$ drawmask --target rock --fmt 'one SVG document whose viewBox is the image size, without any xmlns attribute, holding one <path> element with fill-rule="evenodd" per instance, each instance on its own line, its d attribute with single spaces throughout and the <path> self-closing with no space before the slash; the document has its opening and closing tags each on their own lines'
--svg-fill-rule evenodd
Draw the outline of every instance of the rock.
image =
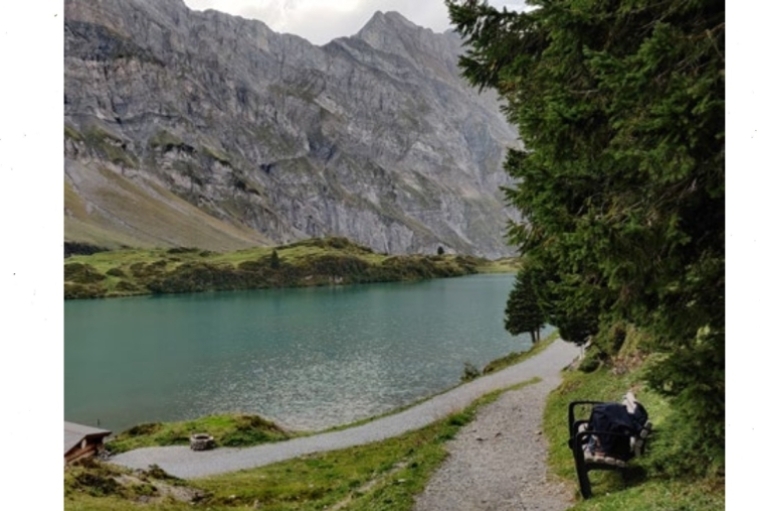
<svg viewBox="0 0 760 511">
<path fill-rule="evenodd" d="M 460 77 L 456 59 L 463 51 L 461 39 L 452 32 L 437 34 L 413 24 L 397 13 L 377 13 L 358 34 L 319 47 L 293 35 L 275 33 L 261 22 L 211 11 L 190 11 L 181 0 L 105 0 L 98 2 L 67 0 L 65 4 L 65 120 L 66 240 L 85 243 L 88 233 L 112 232 L 113 243 L 188 246 L 217 250 L 328 235 L 340 235 L 384 253 L 435 252 L 442 246 L 446 252 L 496 257 L 513 253 L 503 242 L 506 219 L 518 213 L 505 207 L 499 187 L 513 183 L 501 168 L 506 150 L 520 145 L 516 129 L 504 121 L 494 95 L 479 94 Z"/>
<path fill-rule="evenodd" d="M 191 435 L 190 440 L 190 446 L 191 450 L 198 451 L 209 450 L 215 448 L 214 437 L 207 434 L 201 433 Z"/>
</svg>

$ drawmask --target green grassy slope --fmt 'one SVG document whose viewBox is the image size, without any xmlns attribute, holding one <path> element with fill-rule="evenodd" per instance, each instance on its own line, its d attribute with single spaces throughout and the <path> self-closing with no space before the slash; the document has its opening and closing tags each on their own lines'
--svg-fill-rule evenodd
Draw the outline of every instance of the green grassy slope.
<svg viewBox="0 0 760 511">
<path fill-rule="evenodd" d="M 64 236 L 66 241 L 87 243 L 107 248 L 132 247 L 153 247 L 190 246 L 219 250 L 233 250 L 272 243 L 259 232 L 244 226 L 220 220 L 161 187 L 149 182 L 142 182 L 141 186 L 114 171 L 92 164 L 71 163 L 67 168 L 67 174 L 64 184 Z"/>
<path fill-rule="evenodd" d="M 623 509 L 627 511 L 705 511 L 725 508 L 725 481 L 719 477 L 697 478 L 681 478 L 665 472 L 661 467 L 669 462 L 663 455 L 667 448 L 663 441 L 658 442 L 673 425 L 669 422 L 670 410 L 668 403 L 661 397 L 649 390 L 644 382 L 646 363 L 621 372 L 620 368 L 601 367 L 592 373 L 573 371 L 566 374 L 562 385 L 550 395 L 544 417 L 544 430 L 550 445 L 549 461 L 551 470 L 576 488 L 578 502 L 572 509 L 580 511 L 615 511 Z M 585 399 L 620 402 L 628 389 L 633 389 L 638 400 L 645 406 L 654 425 L 654 431 L 644 456 L 631 462 L 632 470 L 630 480 L 624 480 L 618 471 L 590 471 L 593 497 L 584 501 L 580 495 L 571 451 L 568 447 L 567 405 L 570 401 Z"/>
<path fill-rule="evenodd" d="M 465 409 L 427 427 L 387 440 L 353 448 L 311 455 L 259 468 L 190 481 L 167 478 L 158 470 L 140 474 L 96 462 L 80 466 L 67 467 L 65 471 L 65 509 L 75 511 L 110 509 L 116 511 L 139 508 L 149 510 L 186 510 L 191 504 L 201 509 L 230 510 L 256 509 L 263 510 L 372 510 L 403 511 L 412 509 L 415 495 L 421 492 L 436 469 L 447 456 L 445 445 L 461 427 L 473 420 L 479 407 L 494 401 L 503 391 L 497 391 L 483 397 Z"/>
<path fill-rule="evenodd" d="M 193 420 L 163 423 L 148 423 L 135 426 L 117 435 L 106 443 L 108 451 L 114 454 L 138 448 L 152 446 L 189 445 L 189 436 L 195 433 L 206 433 L 214 437 L 216 445 L 224 447 L 238 447 L 249 446 L 289 439 L 297 435 L 281 428 L 274 423 L 253 415 L 213 415 Z"/>
<path fill-rule="evenodd" d="M 68 257 L 64 262 L 65 298 L 116 297 L 151 293 L 155 294 L 229 290 L 415 280 L 430 278 L 459 276 L 478 272 L 483 267 L 490 269 L 494 266 L 489 261 L 469 256 L 444 255 L 440 256 L 390 256 L 374 253 L 370 249 L 356 245 L 342 237 L 308 240 L 281 247 L 261 247 L 224 253 L 185 248 L 120 250 Z M 278 256 L 273 262 L 274 251 Z"/>
</svg>

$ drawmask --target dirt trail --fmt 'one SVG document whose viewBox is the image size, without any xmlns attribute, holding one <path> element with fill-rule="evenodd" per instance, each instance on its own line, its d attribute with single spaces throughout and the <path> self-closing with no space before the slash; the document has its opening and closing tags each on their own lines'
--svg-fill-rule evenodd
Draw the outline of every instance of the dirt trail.
<svg viewBox="0 0 760 511">
<path fill-rule="evenodd" d="M 562 511 L 572 505 L 573 489 L 560 482 L 547 480 L 547 448 L 541 429 L 543 411 L 548 393 L 562 381 L 558 374 L 543 379 L 540 383 L 505 393 L 495 402 L 480 410 L 475 420 L 462 429 L 447 446 L 450 456 L 434 475 L 424 491 L 417 499 L 415 511 L 496 511 L 509 510 Z"/>
</svg>

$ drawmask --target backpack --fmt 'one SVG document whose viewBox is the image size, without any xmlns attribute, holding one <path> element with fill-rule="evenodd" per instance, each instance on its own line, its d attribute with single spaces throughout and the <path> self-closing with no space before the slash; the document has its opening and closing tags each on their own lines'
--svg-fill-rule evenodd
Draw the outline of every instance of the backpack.
<svg viewBox="0 0 760 511">
<path fill-rule="evenodd" d="M 639 437 L 642 430 L 647 425 L 648 415 L 645 408 L 640 403 L 636 402 L 632 414 L 624 404 L 612 403 L 597 404 L 593 407 L 589 421 L 589 429 L 595 432 L 588 447 L 593 452 L 598 454 L 600 450 L 603 455 L 625 461 L 630 460 L 634 455 L 631 439 Z M 619 436 L 604 433 L 615 433 L 625 435 Z"/>
</svg>

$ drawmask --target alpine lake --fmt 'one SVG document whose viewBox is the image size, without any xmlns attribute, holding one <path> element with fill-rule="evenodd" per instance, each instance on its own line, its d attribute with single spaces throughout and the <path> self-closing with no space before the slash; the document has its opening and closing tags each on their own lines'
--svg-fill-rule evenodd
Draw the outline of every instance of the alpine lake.
<svg viewBox="0 0 760 511">
<path fill-rule="evenodd" d="M 92 300 L 65 301 L 65 419 L 118 432 L 140 423 L 183 420 L 219 413 L 257 414 L 294 429 L 322 430 L 390 411 L 458 385 L 466 361 L 480 368 L 493 359 L 531 347 L 529 335 L 511 336 L 503 327 L 504 304 L 515 279 L 514 274 L 489 274 L 414 282 L 190 294 Z"/>
</svg>

